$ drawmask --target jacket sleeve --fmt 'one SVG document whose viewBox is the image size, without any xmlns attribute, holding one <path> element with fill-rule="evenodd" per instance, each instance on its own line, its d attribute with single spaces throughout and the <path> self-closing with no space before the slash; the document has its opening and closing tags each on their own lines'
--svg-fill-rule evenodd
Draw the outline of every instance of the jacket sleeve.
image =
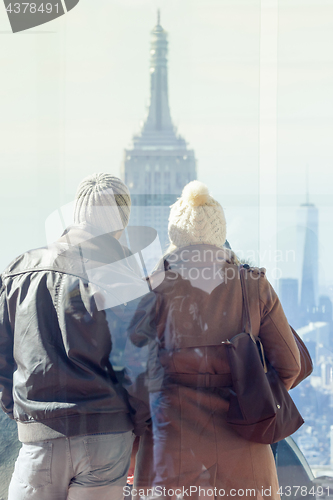
<svg viewBox="0 0 333 500">
<path fill-rule="evenodd" d="M 268 360 L 275 369 L 288 390 L 291 388 L 300 371 L 300 356 L 299 351 L 281 304 L 276 293 L 262 272 L 259 280 L 258 280 L 261 322 L 259 334 L 264 348 L 265 354 Z"/>
<path fill-rule="evenodd" d="M 13 356 L 13 335 L 9 320 L 5 289 L 2 285 L 2 281 L 0 277 L 0 392 L 0 401 L 3 411 L 11 418 L 13 418 L 13 399 L 12 395 L 13 381 L 13 373 L 15 364 Z"/>
<path fill-rule="evenodd" d="M 154 371 L 156 365 L 157 347 L 157 342 L 155 322 L 156 299 L 154 293 L 148 293 L 147 295 L 138 300 L 134 300 L 126 306 L 126 315 L 123 319 L 122 323 L 123 329 L 123 337 L 127 340 L 123 350 L 122 359 L 122 364 L 124 367 L 124 376 L 122 384 L 127 393 L 129 403 L 132 410 L 132 417 L 135 435 L 142 435 L 150 421 L 150 414 L 149 395 L 151 388 L 151 378 L 157 375 Z M 111 354 L 110 360 L 112 365 L 115 364 Z M 117 327 L 118 335 L 122 329 Z"/>
</svg>

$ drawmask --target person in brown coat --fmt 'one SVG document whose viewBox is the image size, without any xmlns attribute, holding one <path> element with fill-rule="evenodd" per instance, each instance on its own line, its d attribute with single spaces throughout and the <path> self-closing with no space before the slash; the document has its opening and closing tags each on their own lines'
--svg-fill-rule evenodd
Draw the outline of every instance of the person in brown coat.
<svg viewBox="0 0 333 500">
<path fill-rule="evenodd" d="M 169 220 L 169 236 L 173 246 L 163 261 L 163 267 L 150 278 L 152 286 L 155 280 L 161 280 L 160 273 L 165 272 L 164 280 L 154 291 L 156 298 L 155 322 L 159 343 L 158 362 L 163 368 L 163 380 L 151 392 L 151 404 L 152 424 L 141 437 L 136 463 L 133 496 L 151 498 L 212 498 L 219 499 L 227 497 L 261 499 L 279 499 L 279 488 L 276 469 L 271 446 L 247 441 L 235 433 L 227 424 L 228 399 L 232 385 L 226 349 L 222 342 L 243 331 L 242 306 L 242 294 L 237 257 L 230 250 L 223 248 L 226 238 L 226 224 L 222 207 L 210 196 L 206 187 L 196 180 L 185 186 L 182 196 L 172 207 Z M 247 268 L 246 279 L 253 333 L 260 337 L 267 358 L 289 391 L 300 370 L 299 352 L 278 297 L 265 276 L 265 268 Z"/>
</svg>

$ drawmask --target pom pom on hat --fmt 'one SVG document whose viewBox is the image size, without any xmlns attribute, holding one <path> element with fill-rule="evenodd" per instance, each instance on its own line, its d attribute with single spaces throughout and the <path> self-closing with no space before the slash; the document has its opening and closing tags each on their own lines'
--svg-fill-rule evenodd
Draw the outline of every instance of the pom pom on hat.
<svg viewBox="0 0 333 500">
<path fill-rule="evenodd" d="M 182 195 L 171 208 L 169 219 L 168 233 L 171 243 L 178 247 L 203 243 L 222 247 L 226 240 L 226 222 L 223 210 L 221 206 L 209 193 L 207 186 L 199 181 L 195 180 L 186 185 L 183 190 Z"/>
<path fill-rule="evenodd" d="M 199 181 L 195 180 L 185 186 L 182 193 L 182 198 L 184 202 L 194 207 L 197 206 L 201 206 L 207 203 L 209 198 L 210 198 L 208 189 L 206 185 Z"/>
</svg>

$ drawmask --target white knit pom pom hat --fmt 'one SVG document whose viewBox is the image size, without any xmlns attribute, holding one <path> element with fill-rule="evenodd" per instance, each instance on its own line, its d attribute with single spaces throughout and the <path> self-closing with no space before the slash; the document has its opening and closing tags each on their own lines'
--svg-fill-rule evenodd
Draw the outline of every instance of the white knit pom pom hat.
<svg viewBox="0 0 333 500">
<path fill-rule="evenodd" d="M 95 173 L 83 179 L 77 189 L 74 212 L 74 223 L 77 224 L 87 222 L 93 226 L 101 229 L 105 233 L 118 231 L 124 229 L 127 225 L 129 220 L 131 207 L 131 200 L 129 190 L 125 184 L 118 178 L 106 173 Z"/>
<path fill-rule="evenodd" d="M 178 247 L 202 243 L 214 245 L 219 247 L 223 246 L 226 240 L 226 222 L 224 212 L 220 204 L 214 198 L 210 196 L 207 186 L 201 182 L 195 180 L 186 185 L 183 190 L 182 195 L 171 208 L 169 219 L 168 232 L 171 243 Z"/>
</svg>

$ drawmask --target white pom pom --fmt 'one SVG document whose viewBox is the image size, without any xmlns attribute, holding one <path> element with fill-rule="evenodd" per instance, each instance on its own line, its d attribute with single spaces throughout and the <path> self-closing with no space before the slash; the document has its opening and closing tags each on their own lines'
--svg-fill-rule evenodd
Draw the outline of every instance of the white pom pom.
<svg viewBox="0 0 333 500">
<path fill-rule="evenodd" d="M 186 185 L 183 190 L 182 194 L 182 198 L 186 204 L 187 203 L 192 206 L 201 206 L 205 204 L 208 200 L 209 196 L 209 192 L 207 186 L 200 181 L 194 180 Z"/>
</svg>

